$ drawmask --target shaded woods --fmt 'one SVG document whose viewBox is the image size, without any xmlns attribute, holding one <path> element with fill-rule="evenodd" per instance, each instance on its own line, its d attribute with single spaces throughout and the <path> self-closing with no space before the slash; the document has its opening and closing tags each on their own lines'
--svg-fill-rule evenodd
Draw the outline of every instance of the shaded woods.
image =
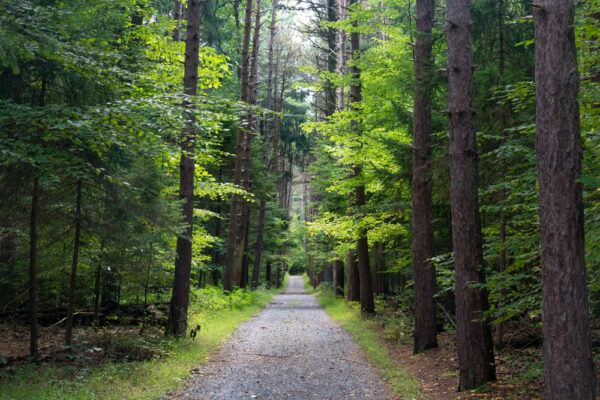
<svg viewBox="0 0 600 400">
<path fill-rule="evenodd" d="M 85 344 L 89 333 L 157 340 L 156 348 L 201 331 L 208 319 L 264 303 L 272 286 L 280 287 L 286 273 L 307 273 L 311 285 L 358 303 L 365 316 L 375 314 L 390 345 L 409 345 L 412 353 L 434 354 L 438 346 L 449 346 L 457 353 L 453 386 L 461 392 L 505 382 L 508 364 L 513 378 L 544 390 L 546 399 L 593 399 L 596 391 L 595 353 L 600 325 L 599 244 L 600 139 L 598 135 L 600 2 L 448 0 L 298 0 L 220 0 L 0 1 L 0 328 L 20 337 L 0 358 L 1 369 L 16 370 L 32 363 L 73 362 L 98 346 Z"/>
</svg>

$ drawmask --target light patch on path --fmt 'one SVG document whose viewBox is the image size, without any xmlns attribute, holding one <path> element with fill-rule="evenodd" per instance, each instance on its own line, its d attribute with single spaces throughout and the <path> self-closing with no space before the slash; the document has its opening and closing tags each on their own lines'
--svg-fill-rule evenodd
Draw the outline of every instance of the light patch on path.
<svg viewBox="0 0 600 400">
<path fill-rule="evenodd" d="M 350 334 L 330 318 L 317 302 L 316 297 L 305 292 L 302 277 L 290 277 L 286 292 L 276 296 L 272 302 L 256 316 L 241 324 L 238 329 L 227 341 L 222 349 L 205 365 L 200 367 L 188 380 L 185 388 L 176 394 L 172 399 L 232 400 L 237 399 L 333 399 L 337 400 L 358 399 L 390 400 L 394 397 L 375 369 L 368 362 L 363 352 Z"/>
</svg>

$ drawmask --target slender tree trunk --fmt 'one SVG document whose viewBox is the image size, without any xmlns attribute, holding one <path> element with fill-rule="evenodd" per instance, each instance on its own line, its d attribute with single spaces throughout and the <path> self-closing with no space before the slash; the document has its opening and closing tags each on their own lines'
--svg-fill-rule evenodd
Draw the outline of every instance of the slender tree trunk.
<svg viewBox="0 0 600 400">
<path fill-rule="evenodd" d="M 576 181 L 582 173 L 582 155 L 578 101 L 579 81 L 574 32 L 574 4 L 572 0 L 539 0 L 533 10 L 536 53 L 536 108 L 537 140 L 536 147 L 540 201 L 540 234 L 542 266 L 543 321 L 545 390 L 546 399 L 590 400 L 595 398 L 595 374 L 591 343 L 586 280 L 586 271 L 584 241 L 584 213 L 581 184 Z"/>
<path fill-rule="evenodd" d="M 183 37 L 181 27 L 181 23 L 183 19 L 184 9 L 183 2 L 180 0 L 175 0 L 173 12 L 173 18 L 175 21 L 176 26 L 173 32 L 173 41 L 182 41 Z"/>
<path fill-rule="evenodd" d="M 357 252 L 360 288 L 360 295 L 361 311 L 368 313 L 374 313 L 374 304 L 371 274 L 369 262 L 369 252 L 366 228 L 359 228 L 358 232 L 357 247 Z M 352 77 L 354 81 L 350 86 L 350 103 L 353 108 L 362 101 L 361 85 L 360 81 L 361 77 L 361 70 L 358 68 L 357 63 L 360 57 L 360 34 L 354 31 L 350 34 L 351 50 L 354 62 L 351 68 Z M 366 204 L 365 187 L 362 183 L 355 190 L 355 205 L 359 211 Z M 362 122 L 360 118 L 351 121 L 358 137 L 362 135 Z M 362 173 L 362 169 L 360 165 L 354 165 L 354 176 L 361 177 Z M 350 5 L 354 4 L 358 0 L 351 0 Z M 353 26 L 357 27 L 357 22 L 353 22 Z M 356 107 L 355 112 L 361 112 Z"/>
<path fill-rule="evenodd" d="M 346 57 L 346 34 L 345 30 L 340 28 L 338 31 L 338 41 L 337 70 L 339 75 L 345 75 Z M 343 111 L 344 107 L 344 86 L 340 85 L 337 89 L 336 109 L 337 113 Z M 338 0 L 338 17 L 340 21 L 344 21 L 347 16 L 347 0 Z"/>
<path fill-rule="evenodd" d="M 194 115 L 189 113 L 188 118 L 189 122 L 183 130 L 180 141 L 181 152 L 180 165 L 180 178 L 179 199 L 183 200 L 182 219 L 186 226 L 184 233 L 177 238 L 175 269 L 172 293 L 166 330 L 167 334 L 180 336 L 185 334 L 187 326 L 187 313 L 189 302 L 189 294 L 191 274 L 193 227 L 193 209 L 195 160 L 194 156 L 195 146 Z M 184 93 L 189 96 L 196 96 L 198 75 L 200 30 L 200 8 L 203 0 L 187 0 L 187 25 L 185 43 L 184 82 Z M 186 101 L 184 105 L 193 109 L 193 104 Z"/>
<path fill-rule="evenodd" d="M 417 34 L 415 48 L 415 72 L 416 82 L 414 100 L 413 125 L 413 141 L 414 145 L 413 160 L 412 199 L 412 244 L 415 299 L 414 300 L 415 329 L 414 334 L 414 354 L 437 346 L 436 305 L 434 296 L 436 291 L 435 269 L 429 260 L 434 256 L 434 237 L 432 221 L 432 182 L 430 176 L 430 170 L 432 149 L 431 130 L 431 90 L 428 81 L 432 64 L 432 45 L 431 34 L 433 25 L 435 5 L 434 0 L 418 0 L 416 4 L 417 8 L 416 25 Z"/>
<path fill-rule="evenodd" d="M 356 254 L 354 250 L 350 250 L 347 256 L 347 297 L 348 301 L 360 301 L 360 286 L 358 266 L 356 260 Z"/>
<path fill-rule="evenodd" d="M 73 321 L 77 270 L 78 264 L 80 242 L 81 220 L 82 189 L 82 181 L 80 178 L 77 182 L 76 214 L 75 219 L 75 231 L 73 256 L 70 281 L 69 298 L 67 314 L 65 337 L 65 343 L 70 346 L 72 339 Z"/>
<path fill-rule="evenodd" d="M 492 339 L 489 327 L 481 314 L 488 309 L 487 291 L 470 287 L 470 282 L 485 283 L 483 264 L 482 237 L 478 203 L 477 148 L 474 121 L 473 92 L 473 80 L 470 23 L 470 0 L 447 0 L 446 7 L 447 29 L 446 27 L 449 80 L 450 142 L 450 160 L 452 228 L 455 271 L 455 291 L 458 349 L 460 376 L 459 391 L 469 390 L 496 379 Z"/>
<path fill-rule="evenodd" d="M 224 289 L 229 291 L 233 290 L 234 280 L 234 269 L 236 257 L 235 253 L 237 241 L 238 216 L 241 199 L 239 194 L 233 194 L 231 203 L 229 215 L 228 233 L 226 245 L 226 259 L 223 278 L 223 285 Z M 242 50 L 241 73 L 241 101 L 247 102 L 249 93 L 249 59 L 250 38 L 252 23 L 252 0 L 247 0 L 245 8 L 245 18 Z M 243 117 L 238 128 L 236 143 L 236 150 L 234 168 L 233 184 L 239 187 L 242 181 L 242 171 L 245 137 L 250 127 L 246 125 Z"/>
<path fill-rule="evenodd" d="M 149 255 L 148 260 L 145 280 L 144 285 L 144 298 L 142 312 L 142 319 L 141 326 L 139 334 L 141 335 L 144 332 L 146 319 L 146 313 L 147 301 L 149 286 L 151 270 L 152 265 L 153 261 L 153 253 L 152 255 L 153 247 L 152 241 L 149 245 Z"/>
<path fill-rule="evenodd" d="M 30 220 L 30 233 L 29 276 L 29 305 L 30 327 L 30 356 L 36 360 L 38 357 L 38 323 L 37 318 L 38 304 L 37 289 L 38 291 L 37 270 L 37 250 L 39 217 L 40 213 L 39 200 L 40 190 L 38 177 L 36 175 L 33 184 Z"/>
<path fill-rule="evenodd" d="M 273 89 L 274 45 L 276 29 L 276 15 L 278 0 L 273 0 L 271 13 L 270 36 L 268 55 L 268 70 L 267 89 L 266 102 L 265 106 L 267 110 L 273 109 L 272 101 Z M 257 238 L 253 271 L 252 288 L 255 289 L 258 285 L 259 276 L 264 237 L 264 228 L 266 216 L 266 200 L 264 194 L 260 200 Z M 262 162 L 263 166 L 262 174 L 265 181 L 267 180 L 269 167 L 269 149 L 268 144 L 272 117 L 266 114 L 265 118 L 263 140 Z"/>
<path fill-rule="evenodd" d="M 507 261 L 505 245 L 506 237 L 506 218 L 505 214 L 506 188 L 503 186 L 500 190 L 499 219 L 499 232 L 500 248 L 498 264 L 498 272 L 505 273 Z M 504 38 L 504 0 L 498 0 L 498 19 L 499 41 L 499 82 L 502 87 L 504 84 L 504 69 L 505 65 Z M 504 146 L 506 142 L 505 136 L 506 122 L 506 110 L 504 105 L 500 105 L 500 126 L 501 146 Z M 501 346 L 503 342 L 504 330 L 504 325 L 502 322 L 495 325 L 494 338 L 496 346 Z M 500 171 L 502 184 L 504 185 L 506 181 L 506 174 L 507 166 L 504 151 L 501 151 L 501 162 Z M 501 290 L 498 307 L 502 307 L 502 302 L 505 296 L 505 291 Z"/>
<path fill-rule="evenodd" d="M 280 277 L 280 273 L 281 267 L 278 265 L 276 269 L 275 278 L 275 284 L 276 288 L 280 288 L 281 284 Z"/>
<path fill-rule="evenodd" d="M 252 54 L 250 68 L 249 85 L 248 104 L 253 105 L 257 104 L 258 72 L 258 64 L 260 37 L 261 0 L 256 0 L 255 22 L 253 32 Z M 240 240 L 243 242 L 242 253 L 237 256 L 242 258 L 240 287 L 246 288 L 248 280 L 249 248 L 250 211 L 249 202 L 244 200 L 242 206 L 242 213 L 240 231 Z M 252 139 L 257 131 L 257 119 L 251 111 L 248 115 L 248 126 L 250 130 L 246 134 L 245 162 L 244 171 L 244 187 L 246 191 L 250 192 L 252 184 L 251 179 L 251 171 L 252 167 L 251 152 Z"/>
<path fill-rule="evenodd" d="M 271 278 L 272 272 L 272 263 L 271 261 L 267 261 L 266 268 L 266 273 L 265 282 L 267 283 L 267 287 L 270 287 L 272 276 Z"/>
<path fill-rule="evenodd" d="M 104 247 L 104 239 L 102 239 L 100 246 L 100 250 L 98 258 L 98 263 L 96 269 L 95 281 L 94 286 L 94 320 L 97 326 L 99 324 L 99 314 L 100 294 L 100 290 L 102 270 L 102 266 Z"/>
</svg>

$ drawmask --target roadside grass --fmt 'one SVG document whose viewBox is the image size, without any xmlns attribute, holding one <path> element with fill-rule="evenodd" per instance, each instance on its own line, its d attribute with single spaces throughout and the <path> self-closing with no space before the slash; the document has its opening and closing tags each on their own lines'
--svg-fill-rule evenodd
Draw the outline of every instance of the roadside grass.
<svg viewBox="0 0 600 400">
<path fill-rule="evenodd" d="M 280 289 L 266 290 L 260 289 L 254 292 L 236 308 L 221 308 L 215 311 L 191 306 L 190 327 L 201 322 L 201 328 L 194 341 L 187 339 L 165 338 L 161 340 L 167 355 L 163 358 L 146 361 L 126 362 L 109 362 L 97 367 L 90 368 L 69 366 L 52 367 L 30 364 L 7 371 L 0 369 L 0 399 L 5 400 L 29 399 L 42 400 L 134 399 L 145 400 L 165 398 L 168 392 L 182 387 L 190 370 L 206 362 L 211 354 L 218 349 L 223 340 L 235 331 L 239 323 L 250 318 L 271 301 L 274 295 L 283 291 L 287 282 L 287 274 Z"/>
<path fill-rule="evenodd" d="M 356 303 L 350 303 L 335 296 L 330 288 L 323 290 L 312 288 L 308 282 L 308 278 L 305 273 L 304 278 L 305 287 L 308 292 L 316 294 L 320 304 L 333 319 L 341 324 L 347 331 L 351 333 L 358 344 L 362 347 L 373 366 L 379 369 L 385 380 L 391 384 L 393 393 L 406 400 L 415 400 L 420 399 L 417 382 L 414 377 L 409 371 L 399 367 L 387 354 L 385 347 L 380 341 L 377 331 L 378 320 L 361 315 L 360 308 Z"/>
</svg>

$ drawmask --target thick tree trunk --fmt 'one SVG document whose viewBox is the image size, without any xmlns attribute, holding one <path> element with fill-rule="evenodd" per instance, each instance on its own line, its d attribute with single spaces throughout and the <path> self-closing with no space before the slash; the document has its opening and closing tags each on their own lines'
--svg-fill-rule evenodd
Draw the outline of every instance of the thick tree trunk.
<svg viewBox="0 0 600 400">
<path fill-rule="evenodd" d="M 485 283 L 483 266 L 482 237 L 478 203 L 477 148 L 473 114 L 473 79 L 470 24 L 470 0 L 448 0 L 446 8 L 447 26 L 447 42 L 449 81 L 450 139 L 449 155 L 450 159 L 452 226 L 455 272 L 455 288 L 458 352 L 460 375 L 459 391 L 472 389 L 486 382 L 496 380 L 492 338 L 489 327 L 481 314 L 488 309 L 487 291 L 470 287 L 470 282 Z"/>
<path fill-rule="evenodd" d="M 175 268 L 173 286 L 166 330 L 166 334 L 179 335 L 184 335 L 187 327 L 187 313 L 189 302 L 189 294 L 191 273 L 193 227 L 193 206 L 195 161 L 194 157 L 195 143 L 195 134 L 194 127 L 195 117 L 190 113 L 188 117 L 189 122 L 183 131 L 180 140 L 181 153 L 180 164 L 180 178 L 179 199 L 183 200 L 182 213 L 182 219 L 186 226 L 184 233 L 177 238 Z M 187 26 L 185 44 L 184 79 L 184 93 L 189 96 L 195 96 L 197 91 L 200 31 L 200 7 L 203 0 L 188 0 L 187 15 Z M 186 101 L 184 105 L 193 109 L 193 105 Z"/>
<path fill-rule="evenodd" d="M 76 207 L 75 224 L 75 231 L 73 256 L 70 281 L 69 298 L 67 313 L 65 337 L 65 344 L 70 345 L 72 341 L 72 337 L 73 321 L 77 271 L 79 255 L 81 224 L 81 214 L 82 192 L 82 181 L 80 178 L 77 182 Z"/>
<path fill-rule="evenodd" d="M 38 236 L 37 231 L 39 223 L 39 217 L 40 213 L 39 204 L 39 200 L 40 190 L 38 177 L 36 176 L 33 183 L 30 220 L 30 239 L 29 270 L 29 305 L 30 327 L 30 356 L 35 359 L 38 359 L 38 324 L 37 320 L 38 302 L 37 292 L 38 288 L 37 273 L 37 246 Z"/>
<path fill-rule="evenodd" d="M 591 345 L 588 301 L 587 297 L 582 186 L 576 180 L 580 177 L 582 169 L 582 155 L 578 100 L 579 80 L 573 24 L 574 20 L 574 1 L 539 0 L 533 11 L 536 53 L 536 107 L 537 141 L 536 146 L 540 200 L 540 234 L 542 265 L 543 321 L 545 388 L 546 399 L 590 400 L 595 398 L 595 373 Z"/>
<path fill-rule="evenodd" d="M 223 278 L 223 286 L 225 290 L 233 291 L 234 279 L 234 269 L 236 257 L 236 252 L 238 220 L 238 214 L 240 210 L 240 205 L 241 199 L 239 194 L 233 194 L 229 214 L 228 233 L 226 247 L 226 259 Z M 252 0 L 247 0 L 245 8 L 245 18 L 242 50 L 241 73 L 241 101 L 247 102 L 249 93 L 249 75 L 250 59 L 249 55 L 251 28 L 252 28 Z M 234 186 L 240 186 L 242 179 L 242 171 L 245 137 L 250 127 L 244 124 L 244 118 L 242 118 L 237 132 L 233 182 Z"/>
<path fill-rule="evenodd" d="M 431 91 L 428 79 L 432 64 L 432 44 L 431 35 L 433 24 L 435 4 L 434 0 L 418 0 L 416 4 L 417 8 L 416 25 L 417 34 L 415 48 L 415 73 L 416 81 L 414 99 L 413 128 L 413 141 L 414 145 L 413 160 L 412 199 L 412 244 L 415 299 L 414 300 L 415 329 L 414 334 L 414 352 L 417 353 L 427 349 L 437 347 L 436 310 L 436 303 L 434 297 L 436 291 L 435 270 L 429 259 L 434 256 L 432 213 L 432 184 L 430 176 L 430 170 L 432 149 L 431 130 Z"/>
</svg>

